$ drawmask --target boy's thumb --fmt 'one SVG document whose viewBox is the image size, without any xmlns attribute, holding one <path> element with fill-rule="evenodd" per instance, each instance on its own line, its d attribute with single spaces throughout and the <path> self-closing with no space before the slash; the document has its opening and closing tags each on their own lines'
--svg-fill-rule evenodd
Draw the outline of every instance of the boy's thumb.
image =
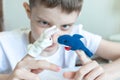
<svg viewBox="0 0 120 80">
<path fill-rule="evenodd" d="M 88 56 L 86 56 L 85 52 L 81 50 L 76 50 L 76 52 L 82 64 L 83 65 L 84 65 L 92 61 Z"/>
</svg>

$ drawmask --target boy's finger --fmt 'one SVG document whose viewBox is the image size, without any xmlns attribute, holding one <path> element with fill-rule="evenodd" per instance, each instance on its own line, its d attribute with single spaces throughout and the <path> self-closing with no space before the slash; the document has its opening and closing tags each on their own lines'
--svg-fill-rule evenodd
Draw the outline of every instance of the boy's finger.
<svg viewBox="0 0 120 80">
<path fill-rule="evenodd" d="M 80 60 L 83 65 L 88 63 L 92 61 L 89 57 L 87 57 L 85 53 L 83 52 L 85 51 L 77 50 L 76 51 L 76 52 Z"/>
<path fill-rule="evenodd" d="M 68 79 L 74 79 L 74 78 L 76 74 L 76 72 L 64 72 L 63 76 Z"/>
<path fill-rule="evenodd" d="M 43 69 L 32 69 L 31 72 L 37 74 L 43 71 Z"/>
<path fill-rule="evenodd" d="M 57 29 L 55 25 L 49 28 L 44 31 L 46 34 L 49 32 L 53 31 Z"/>
<path fill-rule="evenodd" d="M 45 69 L 55 71 L 60 71 L 61 68 L 58 66 L 54 64 L 44 60 L 38 60 L 28 66 L 30 69 L 43 69 L 44 70 Z"/>
<path fill-rule="evenodd" d="M 18 74 L 17 75 L 19 76 L 20 80 L 24 80 L 22 79 L 27 80 L 40 80 L 38 75 L 34 74 L 35 73 L 30 72 L 23 68 L 24 69 L 19 70 Z"/>
<path fill-rule="evenodd" d="M 62 68 L 54 64 L 49 62 L 46 60 L 39 60 L 35 59 L 28 55 L 26 57 L 22 59 L 22 60 L 18 65 L 18 67 L 21 67 L 19 68 L 23 67 L 29 70 L 42 69 L 40 70 L 44 69 L 42 70 L 46 69 L 54 71 L 60 71 L 61 69 Z"/>
</svg>

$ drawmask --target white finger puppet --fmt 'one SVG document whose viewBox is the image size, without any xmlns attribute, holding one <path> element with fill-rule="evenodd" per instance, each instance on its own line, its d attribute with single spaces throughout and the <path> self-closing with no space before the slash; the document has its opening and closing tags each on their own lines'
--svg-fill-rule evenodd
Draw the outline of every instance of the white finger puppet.
<svg viewBox="0 0 120 80">
<path fill-rule="evenodd" d="M 28 54 L 33 57 L 38 57 L 44 49 L 52 45 L 53 41 L 52 43 L 52 39 L 51 36 L 58 31 L 56 27 L 57 26 L 53 26 L 53 27 L 46 29 L 40 36 L 33 44 L 29 44 L 28 47 Z"/>
</svg>

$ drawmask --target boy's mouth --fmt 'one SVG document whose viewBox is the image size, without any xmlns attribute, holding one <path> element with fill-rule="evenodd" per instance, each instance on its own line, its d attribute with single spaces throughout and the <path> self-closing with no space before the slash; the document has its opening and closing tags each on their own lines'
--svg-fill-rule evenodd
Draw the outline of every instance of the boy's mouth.
<svg viewBox="0 0 120 80">
<path fill-rule="evenodd" d="M 71 47 L 69 46 L 65 46 L 65 48 L 64 46 L 65 50 L 69 51 L 70 49 L 71 51 Z"/>
</svg>

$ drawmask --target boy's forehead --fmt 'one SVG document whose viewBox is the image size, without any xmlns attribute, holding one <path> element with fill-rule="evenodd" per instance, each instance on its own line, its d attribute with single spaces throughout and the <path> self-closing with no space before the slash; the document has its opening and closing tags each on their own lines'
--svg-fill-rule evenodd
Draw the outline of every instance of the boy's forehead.
<svg viewBox="0 0 120 80">
<path fill-rule="evenodd" d="M 58 21 L 62 23 L 67 23 L 65 22 L 70 23 L 76 22 L 75 21 L 78 16 L 79 12 L 75 11 L 72 12 L 68 14 L 68 13 L 62 11 L 60 7 L 58 6 L 54 8 L 47 8 L 43 6 L 37 5 L 39 6 L 34 7 L 33 13 L 36 13 L 33 15 L 35 15 L 40 18 L 44 18 L 50 21 L 57 22 L 58 22 Z"/>
<path fill-rule="evenodd" d="M 35 7 L 34 8 L 36 7 L 38 9 L 45 9 L 45 8 L 49 10 L 54 9 L 52 10 L 56 9 L 60 12 L 66 13 L 67 14 L 71 14 L 69 13 L 75 12 L 79 13 L 79 11 L 77 11 L 73 10 L 72 12 L 68 13 L 66 9 L 66 11 L 64 10 L 63 9 L 60 5 L 59 5 L 55 7 L 47 7 L 44 5 L 37 3 Z"/>
</svg>

